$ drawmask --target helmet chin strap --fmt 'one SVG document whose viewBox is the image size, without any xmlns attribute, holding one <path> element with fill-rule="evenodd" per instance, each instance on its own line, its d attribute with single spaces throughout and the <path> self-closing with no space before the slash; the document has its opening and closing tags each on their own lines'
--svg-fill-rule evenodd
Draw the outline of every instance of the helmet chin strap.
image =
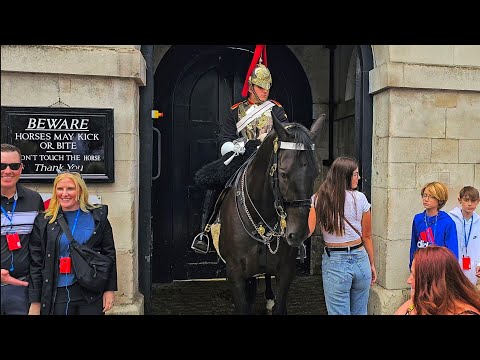
<svg viewBox="0 0 480 360">
<path fill-rule="evenodd" d="M 253 95 L 254 93 L 255 98 L 257 101 L 256 103 L 260 105 L 264 103 L 264 101 L 261 101 L 257 94 L 256 93 L 255 89 L 253 85 L 253 84 L 251 85 L 252 91 Z"/>
</svg>

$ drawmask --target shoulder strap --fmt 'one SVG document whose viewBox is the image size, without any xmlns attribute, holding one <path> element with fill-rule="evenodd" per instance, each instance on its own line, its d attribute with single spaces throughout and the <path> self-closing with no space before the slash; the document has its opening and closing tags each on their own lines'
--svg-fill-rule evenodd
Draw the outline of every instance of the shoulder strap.
<svg viewBox="0 0 480 360">
<path fill-rule="evenodd" d="M 70 242 L 73 242 L 74 240 L 69 227 L 64 218 L 63 214 L 60 214 L 57 218 L 57 220 L 61 227 L 67 238 Z"/>
<path fill-rule="evenodd" d="M 362 237 L 362 234 L 350 223 L 346 217 L 344 217 L 345 222 L 361 237 Z"/>
<path fill-rule="evenodd" d="M 268 100 L 261 105 L 256 108 L 250 113 L 241 118 L 236 124 L 237 132 L 238 133 L 251 122 L 262 115 L 265 112 L 275 106 L 275 104 Z"/>
<path fill-rule="evenodd" d="M 243 101 L 241 101 L 231 106 L 231 110 L 233 110 L 237 108 Z"/>
<path fill-rule="evenodd" d="M 271 101 L 277 105 L 277 106 L 282 107 L 283 107 L 278 101 L 271 99 L 269 100 Z"/>
</svg>

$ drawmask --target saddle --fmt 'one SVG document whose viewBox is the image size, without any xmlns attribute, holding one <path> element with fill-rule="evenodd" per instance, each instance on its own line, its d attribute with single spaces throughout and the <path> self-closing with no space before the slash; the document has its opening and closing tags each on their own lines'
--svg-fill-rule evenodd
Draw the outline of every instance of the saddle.
<svg viewBox="0 0 480 360">
<path fill-rule="evenodd" d="M 235 182 L 241 172 L 253 158 L 257 149 L 257 141 L 252 141 L 253 144 L 250 146 L 249 157 L 246 159 L 244 155 L 236 156 L 232 162 L 228 165 L 224 165 L 222 160 L 224 157 L 229 158 L 232 153 L 227 153 L 221 158 L 205 166 L 198 171 L 195 176 L 195 180 L 198 185 L 209 186 L 216 186 L 212 189 L 211 187 L 207 187 L 207 189 L 218 190 L 218 184 L 224 186 L 216 200 L 213 211 L 208 218 L 202 231 L 195 236 L 194 243 L 198 237 L 201 241 L 204 236 L 208 245 L 210 240 L 208 236 L 209 231 L 211 233 L 214 246 L 220 258 L 225 262 L 225 260 L 221 257 L 219 249 L 219 238 L 221 225 L 219 219 L 219 211 L 224 198 L 234 182 Z M 223 171 L 223 175 L 228 174 L 235 170 L 226 181 L 222 181 L 221 175 L 219 179 L 211 181 L 212 177 L 212 173 L 218 172 L 219 161 L 222 161 L 221 166 L 224 168 L 230 168 L 229 171 Z M 241 158 L 234 162 L 236 158 Z M 199 183 L 199 181 L 203 181 L 203 183 Z"/>
</svg>

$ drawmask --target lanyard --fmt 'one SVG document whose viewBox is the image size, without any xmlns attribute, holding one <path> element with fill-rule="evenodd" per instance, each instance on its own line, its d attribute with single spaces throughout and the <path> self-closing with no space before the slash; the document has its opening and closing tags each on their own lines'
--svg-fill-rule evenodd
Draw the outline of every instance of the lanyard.
<svg viewBox="0 0 480 360">
<path fill-rule="evenodd" d="M 13 218 L 17 202 L 17 200 L 15 200 L 13 205 L 11 213 L 11 218 L 8 214 L 5 209 L 1 205 L 1 210 L 10 222 L 10 230 L 13 226 Z"/>
<path fill-rule="evenodd" d="M 471 233 L 472 229 L 473 221 L 473 215 L 471 218 L 470 229 L 467 238 L 466 230 L 465 225 L 466 227 L 466 223 L 465 219 L 463 219 L 464 231 L 464 243 L 466 251 L 467 251 L 467 249 Z"/>
<path fill-rule="evenodd" d="M 74 224 L 72 230 L 72 237 L 73 237 L 76 227 L 79 217 L 80 213 L 80 207 L 77 211 L 76 218 L 75 216 Z"/>
<path fill-rule="evenodd" d="M 438 217 L 439 214 L 437 214 L 435 218 L 433 236 L 433 241 L 431 242 L 435 243 L 436 226 L 437 225 Z M 426 226 L 427 229 L 429 226 L 427 220 L 426 210 L 424 213 L 424 219 Z M 427 233 L 428 235 L 428 232 Z"/>
</svg>

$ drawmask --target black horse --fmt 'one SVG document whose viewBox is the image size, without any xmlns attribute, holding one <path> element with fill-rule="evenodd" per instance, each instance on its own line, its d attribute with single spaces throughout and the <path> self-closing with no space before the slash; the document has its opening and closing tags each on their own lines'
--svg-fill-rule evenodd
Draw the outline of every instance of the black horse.
<svg viewBox="0 0 480 360">
<path fill-rule="evenodd" d="M 266 298 L 274 298 L 270 286 L 270 279 L 274 274 L 276 282 L 276 296 L 272 314 L 287 314 L 287 293 L 295 274 L 298 249 L 309 236 L 308 216 L 314 181 L 319 172 L 313 145 L 318 141 L 325 116 L 320 117 L 312 126 L 310 131 L 300 124 L 292 123 L 285 127 L 273 116 L 273 129 L 264 140 L 257 151 L 238 172 L 234 184 L 226 194 L 221 206 L 219 215 L 221 226 L 219 241 L 219 251 L 226 264 L 227 277 L 233 288 L 233 296 L 236 312 L 240 314 L 249 314 L 256 297 L 256 275 L 266 274 Z"/>
</svg>

